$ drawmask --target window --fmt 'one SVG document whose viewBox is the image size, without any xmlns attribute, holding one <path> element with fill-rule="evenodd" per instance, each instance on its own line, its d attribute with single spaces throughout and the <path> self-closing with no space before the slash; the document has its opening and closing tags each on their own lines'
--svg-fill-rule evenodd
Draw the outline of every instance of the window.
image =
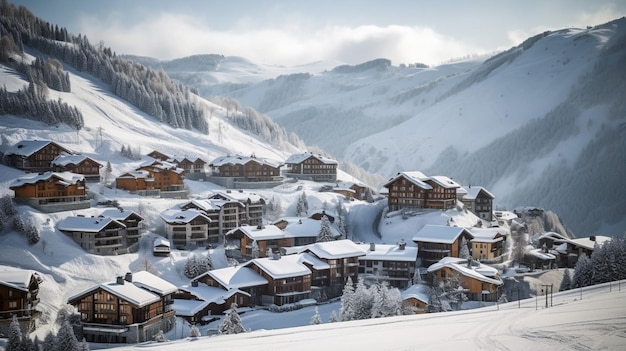
<svg viewBox="0 0 626 351">
<path fill-rule="evenodd" d="M 16 309 L 17 307 L 17 301 L 9 301 L 9 308 L 12 309 Z"/>
</svg>

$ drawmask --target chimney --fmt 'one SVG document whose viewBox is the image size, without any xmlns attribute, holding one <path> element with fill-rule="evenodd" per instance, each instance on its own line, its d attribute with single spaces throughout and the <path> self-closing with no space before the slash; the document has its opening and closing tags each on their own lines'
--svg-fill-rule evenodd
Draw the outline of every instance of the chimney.
<svg viewBox="0 0 626 351">
<path fill-rule="evenodd" d="M 405 250 L 406 245 L 406 241 L 405 243 L 404 239 L 401 239 L 401 240 L 398 245 L 399 246 L 399 250 Z"/>
<path fill-rule="evenodd" d="M 118 276 L 116 280 L 116 283 L 119 285 L 124 285 L 124 277 L 120 276 Z"/>
<path fill-rule="evenodd" d="M 590 235 L 589 240 L 595 242 L 596 241 L 596 237 L 595 236 L 591 236 Z"/>
<path fill-rule="evenodd" d="M 281 253 L 279 252 L 274 252 L 272 256 L 273 259 L 276 260 L 280 260 L 281 258 Z"/>
<path fill-rule="evenodd" d="M 467 268 L 471 268 L 472 266 L 472 259 L 468 257 L 467 260 Z"/>
<path fill-rule="evenodd" d="M 133 281 L 132 277 L 132 273 L 131 272 L 127 272 L 125 275 L 124 280 L 129 281 L 127 282 L 131 282 Z"/>
<path fill-rule="evenodd" d="M 375 251 L 375 243 L 370 243 L 370 251 L 373 251 L 371 252 Z"/>
<path fill-rule="evenodd" d="M 191 284 L 192 286 L 193 287 L 198 287 L 198 281 L 196 280 L 192 280 Z"/>
</svg>

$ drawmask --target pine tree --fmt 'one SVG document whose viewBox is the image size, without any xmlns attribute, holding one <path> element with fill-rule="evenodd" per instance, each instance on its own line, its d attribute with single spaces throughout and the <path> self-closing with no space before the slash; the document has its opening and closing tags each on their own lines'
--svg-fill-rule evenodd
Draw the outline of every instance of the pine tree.
<svg viewBox="0 0 626 351">
<path fill-rule="evenodd" d="M 308 212 L 308 202 L 305 191 L 304 193 L 304 190 L 298 200 L 296 208 L 296 215 L 299 217 L 303 217 L 307 216 Z"/>
<path fill-rule="evenodd" d="M 572 281 L 572 288 L 578 288 L 583 287 L 591 285 L 593 271 L 593 267 L 590 259 L 585 254 L 581 254 L 575 266 Z"/>
<path fill-rule="evenodd" d="M 316 241 L 317 242 L 329 242 L 335 240 L 332 234 L 330 226 L 330 222 L 327 216 L 324 215 L 321 220 L 320 223 L 320 230 L 317 236 Z"/>
<path fill-rule="evenodd" d="M 340 321 L 339 316 L 338 316 L 336 311 L 334 310 L 333 310 L 330 315 L 328 321 L 328 323 L 333 323 L 338 322 Z"/>
<path fill-rule="evenodd" d="M 355 292 L 353 282 L 349 276 L 344 287 L 340 301 L 341 301 L 341 306 L 339 314 L 339 319 L 342 321 L 347 321 L 355 319 L 355 313 L 354 298 Z"/>
<path fill-rule="evenodd" d="M 563 273 L 563 278 L 560 285 L 559 291 L 563 291 L 570 290 L 572 287 L 572 280 L 569 269 L 565 269 Z"/>
<path fill-rule="evenodd" d="M 56 351 L 58 347 L 57 346 L 57 339 L 55 335 L 51 332 L 48 332 L 41 346 L 41 351 Z"/>
<path fill-rule="evenodd" d="M 471 257 L 469 249 L 466 238 L 464 237 L 462 237 L 460 250 L 459 253 L 460 258 L 467 259 L 471 259 Z"/>
<path fill-rule="evenodd" d="M 256 240 L 254 240 L 252 244 L 252 247 L 251 252 L 252 258 L 259 258 L 259 248 L 258 244 Z"/>
<path fill-rule="evenodd" d="M 74 329 L 68 320 L 65 320 L 62 325 L 58 333 L 57 338 L 58 351 L 80 351 L 80 345 L 74 333 Z"/>
<path fill-rule="evenodd" d="M 20 351 L 35 351 L 37 350 L 35 345 L 27 333 L 24 333 L 19 347 Z"/>
<path fill-rule="evenodd" d="M 219 334 L 235 334 L 242 333 L 246 331 L 243 326 L 242 322 L 236 309 L 238 304 L 232 303 L 230 309 L 224 318 L 224 319 L 218 330 Z"/>
<path fill-rule="evenodd" d="M 200 337 L 201 335 L 200 331 L 199 330 L 194 323 L 190 328 L 189 337 L 194 338 Z"/>
<path fill-rule="evenodd" d="M 371 317 L 371 314 L 373 303 L 374 294 L 372 292 L 378 293 L 378 287 L 376 286 L 370 291 L 366 286 L 363 279 L 359 278 L 357 282 L 353 297 L 353 309 L 354 313 L 352 319 L 356 320 L 367 319 Z"/>
<path fill-rule="evenodd" d="M 22 340 L 22 334 L 20 326 L 16 315 L 13 315 L 12 320 L 9 326 L 8 336 L 8 340 L 6 346 L 6 351 L 18 351 Z"/>
<path fill-rule="evenodd" d="M 34 221 L 31 217 L 26 224 L 25 227 L 25 233 L 27 237 L 29 245 L 33 245 L 39 242 L 40 238 L 39 230 Z"/>
<path fill-rule="evenodd" d="M 322 322 L 321 317 L 319 313 L 319 310 L 317 306 L 315 306 L 315 309 L 314 314 L 310 322 L 311 325 L 321 324 Z"/>
</svg>

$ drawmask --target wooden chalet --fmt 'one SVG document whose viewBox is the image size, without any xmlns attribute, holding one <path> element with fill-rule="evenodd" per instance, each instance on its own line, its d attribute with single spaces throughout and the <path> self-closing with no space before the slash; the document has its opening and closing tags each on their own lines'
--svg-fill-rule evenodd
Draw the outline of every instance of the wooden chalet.
<svg viewBox="0 0 626 351">
<path fill-rule="evenodd" d="M 497 263 L 502 261 L 505 249 L 504 245 L 507 239 L 507 236 L 501 228 L 495 227 L 497 228 L 470 228 L 468 229 L 474 237 L 471 241 L 471 250 L 472 258 L 481 262 Z"/>
<path fill-rule="evenodd" d="M 264 198 L 255 193 L 245 191 L 240 189 L 236 191 L 231 190 L 219 191 L 208 198 L 213 199 L 229 201 L 237 201 L 244 205 L 244 213 L 240 215 L 239 219 L 241 224 L 247 224 L 253 226 L 263 225 L 263 214 L 266 203 Z"/>
<path fill-rule="evenodd" d="M 471 186 L 457 188 L 458 199 L 464 204 L 466 209 L 467 209 L 483 220 L 490 222 L 494 220 L 493 213 L 493 201 L 496 197 L 484 188 L 479 186 Z"/>
<path fill-rule="evenodd" d="M 230 308 L 231 303 L 235 303 L 240 307 L 250 307 L 262 304 L 262 295 L 266 285 L 268 284 L 268 280 L 260 275 L 253 269 L 243 265 L 211 270 L 197 277 L 192 281 L 198 281 L 210 287 L 219 288 L 228 291 L 236 292 L 237 296 L 226 302 L 223 306 L 226 309 Z M 213 312 L 220 313 L 225 310 Z"/>
<path fill-rule="evenodd" d="M 245 218 L 245 205 L 240 202 L 235 200 L 213 199 L 195 199 L 178 206 L 182 210 L 194 209 L 201 212 L 206 216 L 211 219 L 208 230 L 208 239 L 209 243 L 217 243 L 225 238 L 226 233 L 240 226 L 242 222 L 242 218 Z"/>
<path fill-rule="evenodd" d="M 465 289 L 465 293 L 470 300 L 495 302 L 499 297 L 499 288 L 503 286 L 503 280 L 499 277 L 497 269 L 481 264 L 476 261 L 451 257 L 445 257 L 428 267 L 428 272 L 435 279 L 440 282 L 450 279 L 459 279 L 461 286 Z"/>
<path fill-rule="evenodd" d="M 316 155 L 309 153 L 292 155 L 285 161 L 285 165 L 289 168 L 285 171 L 285 176 L 298 179 L 311 180 L 319 182 L 336 182 L 337 178 L 337 171 L 338 161 L 320 155 Z"/>
<path fill-rule="evenodd" d="M 261 287 L 262 301 L 262 305 L 267 305 L 274 304 L 279 306 L 290 303 L 295 303 L 301 300 L 310 298 L 311 288 L 311 271 L 300 260 L 300 255 L 289 255 L 282 257 L 279 253 L 273 257 L 259 258 L 248 261 L 245 266 L 250 268 L 269 282 Z"/>
<path fill-rule="evenodd" d="M 128 274 L 124 277 L 119 277 L 113 282 L 99 284 L 85 290 L 69 298 L 68 303 L 76 307 L 81 317 L 81 323 L 83 335 L 88 342 L 109 343 L 138 343 L 152 340 L 161 331 L 169 331 L 174 325 L 175 312 L 172 308 L 173 296 L 177 288 L 171 284 L 147 272 L 138 275 Z"/>
<path fill-rule="evenodd" d="M 64 153 L 55 158 L 51 163 L 53 172 L 70 172 L 80 174 L 84 176 L 86 181 L 95 182 L 100 182 L 100 170 L 103 166 L 102 164 L 84 155 L 72 155 Z"/>
<path fill-rule="evenodd" d="M 178 168 L 183 169 L 185 175 L 200 174 L 200 173 L 204 174 L 205 172 L 206 161 L 199 158 L 194 159 L 196 160 L 191 160 L 185 157 L 181 159 L 175 158 L 172 162 L 176 164 Z"/>
<path fill-rule="evenodd" d="M 87 198 L 86 186 L 84 176 L 78 174 L 67 172 L 47 172 L 42 174 L 24 176 L 17 179 L 10 184 L 9 188 L 15 192 L 15 201 L 21 203 L 29 205 L 43 212 L 52 212 L 90 208 L 90 202 Z"/>
<path fill-rule="evenodd" d="M 468 230 L 461 227 L 455 227 L 436 225 L 426 225 L 413 236 L 412 241 L 416 243 L 418 248 L 418 256 L 423 266 L 428 267 L 445 257 L 458 257 L 463 243 L 469 247 L 471 241 L 474 237 Z"/>
<path fill-rule="evenodd" d="M 287 217 L 272 223 L 277 227 L 289 233 L 289 234 L 293 239 L 293 246 L 303 246 L 315 243 L 320 230 L 320 220 L 311 218 Z M 332 237 L 341 237 L 341 233 L 337 230 L 335 226 L 331 226 Z M 332 216 L 328 218 L 331 220 Z"/>
<path fill-rule="evenodd" d="M 350 199 L 365 200 L 366 194 L 369 188 L 365 185 L 361 183 L 349 182 L 338 182 L 332 190 L 333 192 L 341 194 Z M 370 188 L 370 190 L 373 195 L 373 191 Z"/>
<path fill-rule="evenodd" d="M 170 241 L 164 238 L 158 238 L 154 240 L 153 245 L 153 256 L 165 256 L 165 257 L 169 256 L 171 251 L 170 248 Z"/>
<path fill-rule="evenodd" d="M 154 180 L 154 188 L 158 189 L 162 192 L 169 191 L 179 191 L 184 190 L 184 185 L 183 181 L 184 177 L 184 171 L 176 166 L 177 165 L 164 161 L 155 160 L 146 162 L 139 167 L 136 171 L 147 171 Z"/>
<path fill-rule="evenodd" d="M 112 255 L 120 253 L 125 253 L 128 246 L 125 239 L 125 232 L 126 226 L 122 223 L 107 217 L 84 217 L 79 216 L 75 217 L 67 217 L 57 223 L 57 228 L 69 236 L 84 249 L 91 253 L 103 255 Z"/>
<path fill-rule="evenodd" d="M 116 178 L 115 182 L 117 188 L 129 191 L 133 193 L 137 193 L 145 196 L 156 195 L 160 195 L 160 190 L 155 187 L 155 180 L 152 176 L 149 171 L 131 171 L 123 174 Z"/>
<path fill-rule="evenodd" d="M 171 159 L 171 157 L 167 155 L 156 150 L 154 150 L 146 155 L 154 159 L 162 161 L 167 161 Z"/>
<path fill-rule="evenodd" d="M 388 282 L 390 286 L 402 289 L 408 288 L 415 273 L 417 254 L 417 246 L 407 246 L 406 242 L 402 241 L 395 245 L 369 243 L 371 244 L 359 244 L 360 248 L 366 253 L 358 258 L 359 266 L 359 277 L 373 282 L 382 281 Z"/>
<path fill-rule="evenodd" d="M 111 218 L 125 225 L 125 229 L 124 236 L 127 246 L 131 246 L 138 243 L 140 237 L 142 233 L 142 225 L 144 218 L 134 211 L 130 210 L 111 209 L 107 209 L 100 214 L 100 217 L 106 217 Z"/>
<path fill-rule="evenodd" d="M 13 317 L 16 316 L 22 330 L 29 333 L 35 330 L 36 321 L 40 314 L 36 308 L 40 300 L 38 296 L 39 290 L 39 284 L 43 281 L 37 273 L 33 271 L 20 269 L 9 267 L 2 267 L 0 270 L 0 333 L 4 335 L 9 335 L 9 327 Z"/>
<path fill-rule="evenodd" d="M 430 292 L 431 287 L 426 284 L 415 284 L 402 291 L 401 294 L 404 303 L 412 307 L 416 314 L 420 314 L 428 312 Z"/>
<path fill-rule="evenodd" d="M 408 210 L 417 210 L 426 208 L 446 210 L 452 208 L 456 205 L 457 198 L 456 189 L 461 186 L 449 178 L 444 176 L 427 176 L 420 172 L 400 172 L 383 186 L 388 189 L 388 203 L 389 211 Z"/>
<path fill-rule="evenodd" d="M 5 160 L 4 162 L 10 166 L 29 172 L 43 172 L 52 171 L 52 161 L 62 154 L 73 154 L 73 151 L 55 142 L 47 140 L 23 140 L 7 149 L 4 153 Z"/>
<path fill-rule="evenodd" d="M 201 212 L 194 209 L 184 210 L 170 209 L 161 213 L 160 216 L 164 221 L 166 225 L 166 232 L 170 241 L 176 248 L 181 249 L 202 247 L 206 247 L 208 243 L 208 228 L 212 220 Z"/>
<path fill-rule="evenodd" d="M 253 182 L 274 181 L 280 178 L 280 169 L 281 165 L 262 159 L 258 158 L 253 155 L 249 157 L 236 155 L 238 156 L 228 156 L 216 158 L 208 164 L 212 171 L 212 176 L 217 177 L 223 177 L 242 178 L 249 182 Z"/>
</svg>

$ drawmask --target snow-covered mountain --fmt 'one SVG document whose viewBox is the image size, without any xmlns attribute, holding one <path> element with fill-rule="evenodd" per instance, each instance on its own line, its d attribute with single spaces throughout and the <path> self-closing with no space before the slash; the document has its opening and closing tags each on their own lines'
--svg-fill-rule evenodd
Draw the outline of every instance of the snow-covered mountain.
<svg viewBox="0 0 626 351">
<path fill-rule="evenodd" d="M 626 87 L 623 79 L 626 75 L 626 20 L 622 18 L 602 25 L 583 29 L 572 28 L 540 34 L 511 49 L 489 58 L 479 58 L 432 67 L 393 67 L 388 60 L 379 59 L 354 66 L 340 66 L 323 72 L 303 69 L 299 73 L 285 74 L 255 83 L 222 75 L 224 82 L 204 80 L 196 84 L 189 80 L 204 96 L 227 95 L 271 117 L 289 131 L 295 132 L 309 145 L 318 145 L 341 159 L 357 164 L 369 171 L 387 176 L 406 170 L 419 170 L 432 174 L 445 174 L 462 183 L 484 185 L 497 194 L 496 203 L 509 208 L 528 205 L 539 206 L 556 211 L 574 233 L 580 236 L 598 233 L 621 235 L 625 230 L 626 187 L 621 179 L 626 172 L 626 155 L 615 150 L 626 150 Z M 217 70 L 207 70 L 216 78 Z M 238 76 L 233 68 L 229 74 Z"/>
</svg>

